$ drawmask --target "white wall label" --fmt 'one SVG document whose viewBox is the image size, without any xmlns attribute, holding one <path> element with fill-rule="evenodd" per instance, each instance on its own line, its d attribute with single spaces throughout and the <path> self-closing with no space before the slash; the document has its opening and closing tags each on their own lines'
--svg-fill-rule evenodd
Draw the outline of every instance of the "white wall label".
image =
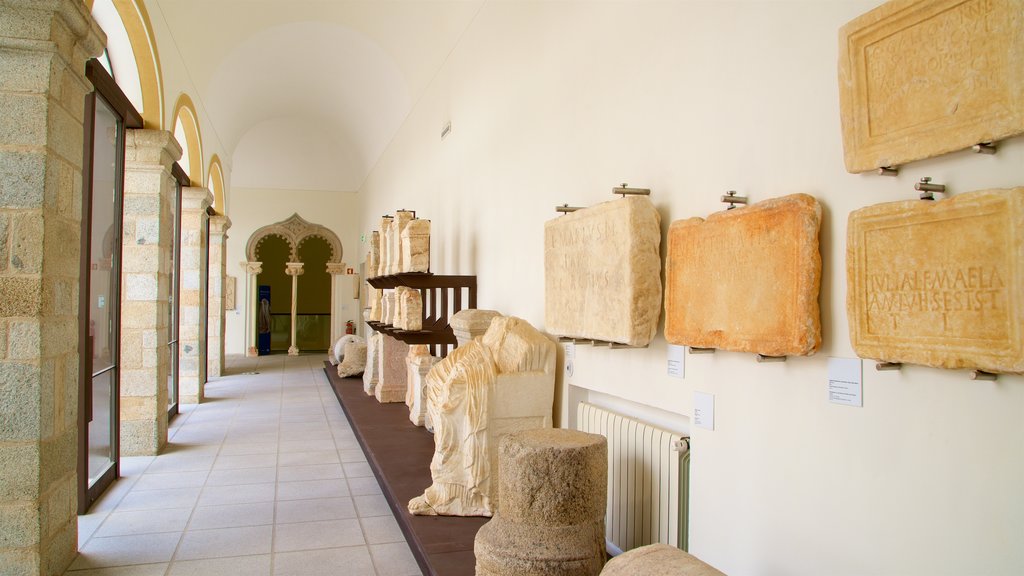
<svg viewBox="0 0 1024 576">
<path fill-rule="evenodd" d="M 685 366 L 685 346 L 671 345 L 671 343 L 668 347 L 667 369 L 669 377 L 680 378 L 684 378 Z"/>
<path fill-rule="evenodd" d="M 698 427 L 710 430 L 714 430 L 714 395 L 707 393 L 696 391 L 694 393 L 694 424 Z"/>
<path fill-rule="evenodd" d="M 563 343 L 565 364 L 565 378 L 572 378 L 574 370 L 575 348 L 575 343 L 571 341 Z"/>
<path fill-rule="evenodd" d="M 829 401 L 833 403 L 858 407 L 863 407 L 862 392 L 862 359 L 836 358 L 828 358 L 828 391 Z"/>
</svg>

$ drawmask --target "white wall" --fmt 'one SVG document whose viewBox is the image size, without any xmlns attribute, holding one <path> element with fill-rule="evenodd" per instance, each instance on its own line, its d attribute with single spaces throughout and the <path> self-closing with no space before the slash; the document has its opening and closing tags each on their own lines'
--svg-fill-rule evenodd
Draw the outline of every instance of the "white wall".
<svg viewBox="0 0 1024 576">
<path fill-rule="evenodd" d="M 245 248 L 250 237 L 257 229 L 286 219 L 297 213 L 309 222 L 322 225 L 333 231 L 340 238 L 343 248 L 343 260 L 355 269 L 366 254 L 360 254 L 360 235 L 358 222 L 357 197 L 354 193 L 240 188 L 233 188 L 230 218 L 233 224 L 228 231 L 226 259 L 228 275 L 237 277 L 236 310 L 226 312 L 225 348 L 226 354 L 243 354 L 245 350 L 245 275 L 239 264 L 246 260 Z"/>
<path fill-rule="evenodd" d="M 824 347 L 815 357 L 758 365 L 752 355 L 725 352 L 688 358 L 683 381 L 666 376 L 666 345 L 662 336 L 643 351 L 578 347 L 572 385 L 690 416 L 694 390 L 716 394 L 716 431 L 693 429 L 691 551 L 731 575 L 1024 574 L 1024 494 L 1019 485 L 1024 473 L 1024 378 L 1002 375 L 996 383 L 969 381 L 967 373 L 916 367 L 881 374 L 864 362 L 864 408 L 829 405 L 826 395 L 827 357 L 853 357 L 846 318 L 845 237 L 848 213 L 867 204 L 913 198 L 912 182 L 927 174 L 957 192 L 1024 184 L 1024 139 L 1004 142 L 995 158 L 962 153 L 905 166 L 898 178 L 848 174 L 843 167 L 836 73 L 838 27 L 879 3 L 874 1 L 786 2 L 491 2 L 485 6 L 361 189 L 363 233 L 376 227 L 379 215 L 408 207 L 433 220 L 433 271 L 479 275 L 480 306 L 520 316 L 543 329 L 543 222 L 555 216 L 554 205 L 589 205 L 612 198 L 610 188 L 622 182 L 651 189 L 664 223 L 721 210 L 718 196 L 732 188 L 756 201 L 801 191 L 816 196 L 824 206 L 822 312 Z M 453 132 L 442 142 L 440 128 L 450 119 Z"/>
</svg>

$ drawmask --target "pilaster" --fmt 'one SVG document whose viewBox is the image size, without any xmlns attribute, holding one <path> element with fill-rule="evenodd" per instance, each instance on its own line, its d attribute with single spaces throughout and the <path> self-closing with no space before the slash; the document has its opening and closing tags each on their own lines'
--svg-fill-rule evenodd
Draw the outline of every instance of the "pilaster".
<svg viewBox="0 0 1024 576">
<path fill-rule="evenodd" d="M 168 338 L 170 274 L 173 236 L 172 205 L 176 184 L 170 168 L 181 156 L 181 149 L 170 132 L 154 130 L 128 130 L 126 137 L 122 263 L 121 360 L 121 456 L 158 454 L 167 442 L 167 391 L 169 368 Z"/>
<path fill-rule="evenodd" d="M 84 77 L 85 59 L 102 51 L 103 34 L 79 0 L 0 0 L 0 141 L 0 574 L 30 576 L 63 574 L 77 551 L 78 317 L 84 97 L 92 88 Z"/>
<path fill-rule="evenodd" d="M 182 191 L 181 220 L 181 267 L 179 275 L 179 401 L 188 404 L 197 404 L 203 401 L 207 369 L 206 364 L 201 361 L 204 349 L 208 351 L 205 339 L 208 301 L 202 297 L 207 280 L 206 258 L 207 238 L 205 232 L 206 208 L 213 203 L 213 195 L 207 188 L 185 187 Z"/>
<path fill-rule="evenodd" d="M 209 225 L 208 295 L 207 362 L 207 380 L 218 378 L 223 374 L 225 349 L 224 333 L 225 327 L 225 286 L 227 273 L 225 256 L 227 236 L 226 232 L 231 226 L 230 218 L 222 215 L 210 216 Z"/>
</svg>

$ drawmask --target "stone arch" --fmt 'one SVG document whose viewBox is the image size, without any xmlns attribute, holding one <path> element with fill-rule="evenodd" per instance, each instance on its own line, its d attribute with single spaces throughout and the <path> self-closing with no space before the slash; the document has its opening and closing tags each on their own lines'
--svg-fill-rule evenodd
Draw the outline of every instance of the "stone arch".
<svg viewBox="0 0 1024 576">
<path fill-rule="evenodd" d="M 246 256 L 249 262 L 256 261 L 256 248 L 263 239 L 269 236 L 278 236 L 284 239 L 289 244 L 291 261 L 299 263 L 298 249 L 302 242 L 311 237 L 319 237 L 327 242 L 331 250 L 330 263 L 341 263 L 343 256 L 343 246 L 336 234 L 329 229 L 321 225 L 308 222 L 295 212 L 290 218 L 258 229 L 250 237 L 246 246 Z"/>
</svg>

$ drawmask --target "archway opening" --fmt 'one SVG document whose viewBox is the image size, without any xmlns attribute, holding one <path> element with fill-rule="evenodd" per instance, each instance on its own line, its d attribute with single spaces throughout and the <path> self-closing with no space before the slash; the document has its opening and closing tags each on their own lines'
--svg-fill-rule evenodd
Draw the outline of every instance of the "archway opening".
<svg viewBox="0 0 1024 576">
<path fill-rule="evenodd" d="M 299 261 L 303 263 L 303 275 L 298 277 L 298 302 L 296 334 L 296 345 L 299 349 L 313 351 L 327 350 L 331 344 L 331 278 L 326 269 L 327 263 L 331 260 L 332 250 L 327 240 L 318 236 L 310 236 L 301 241 L 298 250 Z"/>
<path fill-rule="evenodd" d="M 257 347 L 261 355 L 277 352 L 286 352 L 290 344 L 291 312 L 291 279 L 285 272 L 291 251 L 289 243 L 281 236 L 265 236 L 256 247 L 256 258 L 262 265 L 262 271 L 257 277 L 257 309 L 256 326 Z"/>
</svg>

